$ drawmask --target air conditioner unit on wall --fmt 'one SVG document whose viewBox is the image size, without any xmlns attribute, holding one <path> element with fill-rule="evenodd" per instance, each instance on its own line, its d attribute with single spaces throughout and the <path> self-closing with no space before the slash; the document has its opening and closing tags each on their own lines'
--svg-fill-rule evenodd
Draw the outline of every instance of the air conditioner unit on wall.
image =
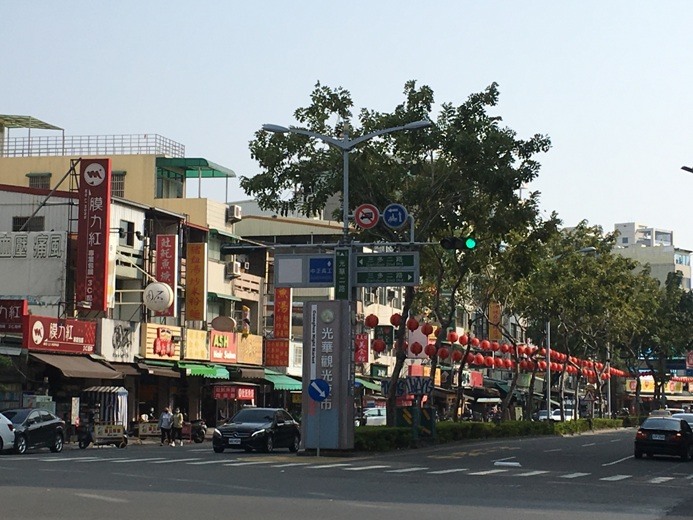
<svg viewBox="0 0 693 520">
<path fill-rule="evenodd" d="M 226 209 L 226 223 L 232 223 L 240 221 L 242 218 L 242 208 L 237 205 L 229 205 Z"/>
<path fill-rule="evenodd" d="M 241 263 L 237 261 L 234 261 L 225 263 L 225 279 L 232 279 L 237 277 L 241 275 Z"/>
</svg>

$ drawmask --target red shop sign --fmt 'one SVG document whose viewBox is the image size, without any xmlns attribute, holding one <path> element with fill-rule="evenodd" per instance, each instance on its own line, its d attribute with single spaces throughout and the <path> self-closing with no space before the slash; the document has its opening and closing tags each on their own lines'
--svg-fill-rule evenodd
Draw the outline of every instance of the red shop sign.
<svg viewBox="0 0 693 520">
<path fill-rule="evenodd" d="M 23 319 L 28 311 L 28 304 L 26 299 L 15 300 L 11 300 L 0 300 L 0 333 L 4 333 L 8 332 L 21 333 L 23 328 Z"/>
<path fill-rule="evenodd" d="M 90 354 L 94 352 L 96 337 L 96 323 L 74 319 L 67 319 L 61 320 L 51 317 L 26 315 L 23 336 L 23 347 L 32 350 L 71 353 L 85 353 Z"/>
<path fill-rule="evenodd" d="M 234 385 L 215 385 L 213 391 L 213 399 L 233 399 L 251 401 L 255 399 L 255 387 L 250 387 Z"/>
</svg>

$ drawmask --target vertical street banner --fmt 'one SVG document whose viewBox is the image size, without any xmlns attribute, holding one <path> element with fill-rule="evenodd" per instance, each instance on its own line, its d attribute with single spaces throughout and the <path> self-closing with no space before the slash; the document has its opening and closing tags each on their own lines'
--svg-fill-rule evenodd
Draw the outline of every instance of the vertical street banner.
<svg viewBox="0 0 693 520">
<path fill-rule="evenodd" d="M 274 367 L 289 367 L 289 339 L 285 339 L 267 338 L 265 341 L 265 352 L 264 365 Z"/>
<path fill-rule="evenodd" d="M 193 320 L 202 321 L 206 320 L 207 255 L 207 243 L 189 243 L 187 247 L 186 262 L 186 320 Z"/>
<path fill-rule="evenodd" d="M 274 295 L 273 338 L 265 340 L 265 365 L 276 367 L 285 367 L 289 366 L 289 344 L 292 333 L 291 329 L 292 325 L 292 289 L 287 287 L 276 287 Z"/>
<path fill-rule="evenodd" d="M 489 304 L 489 308 L 488 312 L 489 318 L 489 340 L 494 341 L 499 341 L 503 339 L 502 332 L 500 326 L 502 318 L 502 309 L 500 303 L 494 302 Z"/>
<path fill-rule="evenodd" d="M 111 175 L 111 159 L 88 159 L 81 161 L 79 189 L 79 206 L 76 269 L 76 299 L 78 308 L 87 310 L 104 311 L 108 310 L 108 266 L 110 231 Z"/>
<path fill-rule="evenodd" d="M 360 333 L 355 335 L 355 344 L 354 359 L 355 363 L 359 364 L 363 364 L 368 363 L 369 351 L 368 345 L 369 341 L 369 336 L 365 333 Z"/>
<path fill-rule="evenodd" d="M 172 305 L 164 311 L 155 313 L 158 316 L 177 316 L 178 306 L 177 290 L 178 270 L 178 235 L 171 234 L 169 235 L 156 235 L 156 263 L 155 276 L 157 281 L 168 284 L 173 291 L 174 297 Z"/>
</svg>

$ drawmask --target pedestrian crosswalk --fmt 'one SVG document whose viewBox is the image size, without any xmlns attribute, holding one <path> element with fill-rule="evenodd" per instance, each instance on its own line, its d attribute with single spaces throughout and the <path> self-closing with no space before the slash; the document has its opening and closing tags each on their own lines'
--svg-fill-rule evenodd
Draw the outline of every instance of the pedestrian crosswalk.
<svg viewBox="0 0 693 520">
<path fill-rule="evenodd" d="M 439 468 L 415 465 L 407 466 L 400 461 L 396 463 L 374 463 L 364 460 L 349 462 L 332 462 L 316 460 L 289 462 L 276 457 L 248 457 L 234 458 L 228 457 L 212 458 L 206 457 L 201 453 L 190 453 L 191 457 L 177 458 L 159 456 L 155 457 L 99 456 L 53 456 L 49 454 L 24 456 L 4 456 L 0 458 L 0 466 L 4 463 L 32 461 L 54 465 L 59 464 L 95 464 L 122 465 L 126 464 L 177 465 L 206 468 L 211 467 L 243 468 L 251 467 L 301 471 L 307 470 L 352 472 L 361 474 L 382 473 L 407 476 L 414 473 L 419 475 L 446 476 L 461 474 L 468 478 L 503 478 L 524 479 L 541 478 L 575 480 L 591 480 L 612 483 L 626 482 L 653 485 L 678 485 L 693 486 L 693 472 L 677 471 L 670 475 L 657 475 L 618 473 L 609 474 L 586 472 L 564 472 L 523 468 L 519 465 L 484 469 L 480 468 L 450 467 Z"/>
</svg>

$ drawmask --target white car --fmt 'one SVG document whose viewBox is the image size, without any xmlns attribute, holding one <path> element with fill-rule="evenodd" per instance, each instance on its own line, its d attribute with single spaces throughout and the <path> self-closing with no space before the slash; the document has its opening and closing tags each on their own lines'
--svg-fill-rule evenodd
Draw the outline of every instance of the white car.
<svg viewBox="0 0 693 520">
<path fill-rule="evenodd" d="M 368 408 L 364 410 L 363 415 L 366 421 L 365 424 L 368 426 L 385 426 L 387 421 L 386 416 L 386 408 L 382 407 L 375 408 Z"/>
<path fill-rule="evenodd" d="M 676 413 L 672 414 L 673 419 L 674 418 L 681 419 L 685 420 L 693 429 L 693 413 Z"/>
<path fill-rule="evenodd" d="M 14 426 L 12 422 L 8 419 L 0 412 L 0 452 L 14 449 L 15 443 L 15 437 Z"/>
<path fill-rule="evenodd" d="M 565 421 L 569 421 L 573 420 L 574 416 L 574 410 L 569 408 L 564 408 L 564 415 Z M 552 411 L 551 418 L 552 421 L 562 421 L 560 408 Z"/>
</svg>

